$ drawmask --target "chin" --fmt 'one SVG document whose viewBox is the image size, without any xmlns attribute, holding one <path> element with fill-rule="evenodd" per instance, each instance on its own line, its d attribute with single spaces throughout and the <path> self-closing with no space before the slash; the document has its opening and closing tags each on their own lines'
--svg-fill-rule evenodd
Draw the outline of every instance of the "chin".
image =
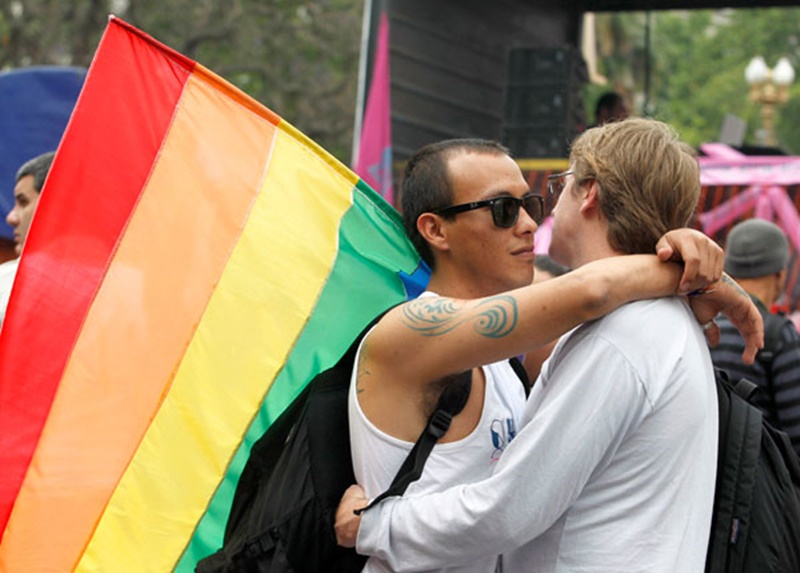
<svg viewBox="0 0 800 573">
<path fill-rule="evenodd" d="M 525 277 L 520 277 L 518 281 L 516 281 L 514 285 L 507 290 L 513 290 L 513 289 L 525 287 L 531 285 L 534 281 L 534 273 L 530 271 L 530 273 L 524 276 Z"/>
</svg>

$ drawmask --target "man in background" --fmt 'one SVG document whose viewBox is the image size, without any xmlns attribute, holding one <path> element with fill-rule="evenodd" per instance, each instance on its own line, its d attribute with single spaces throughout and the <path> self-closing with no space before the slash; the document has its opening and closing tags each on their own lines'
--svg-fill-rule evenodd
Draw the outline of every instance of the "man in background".
<svg viewBox="0 0 800 573">
<path fill-rule="evenodd" d="M 753 365 L 744 364 L 739 354 L 744 347 L 744 342 L 737 331 L 724 316 L 717 320 L 720 330 L 720 343 L 710 350 L 715 366 L 727 371 L 733 380 L 745 377 L 760 386 L 754 400 L 769 421 L 787 433 L 796 452 L 800 455 L 800 337 L 792 322 L 784 316 L 773 314 L 769 310 L 779 299 L 785 288 L 789 255 L 789 240 L 777 225 L 762 219 L 749 219 L 734 226 L 726 241 L 725 271 L 738 282 L 749 295 L 762 315 L 765 334 L 764 346 Z"/>
<path fill-rule="evenodd" d="M 47 152 L 31 159 L 24 163 L 18 170 L 16 176 L 16 185 L 14 191 L 14 206 L 7 215 L 6 222 L 14 229 L 15 250 L 17 257 L 0 265 L 0 327 L 4 319 L 6 310 L 16 274 L 21 253 L 25 242 L 30 224 L 38 202 L 39 197 L 52 162 L 55 152 Z"/>
<path fill-rule="evenodd" d="M 599 126 L 612 121 L 617 121 L 628 118 L 630 113 L 628 106 L 624 98 L 619 93 L 613 92 L 606 92 L 598 98 L 595 111 L 595 126 Z"/>
</svg>

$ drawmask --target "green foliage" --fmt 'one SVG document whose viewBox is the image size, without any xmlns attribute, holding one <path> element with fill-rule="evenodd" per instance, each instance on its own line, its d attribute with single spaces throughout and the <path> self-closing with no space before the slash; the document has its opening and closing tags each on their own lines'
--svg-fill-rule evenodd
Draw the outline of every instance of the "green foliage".
<svg viewBox="0 0 800 573">
<path fill-rule="evenodd" d="M 342 160 L 349 160 L 355 104 L 363 0 L 151 0 L 3 0 L 0 4 L 0 69 L 36 65 L 65 65 L 88 66 L 107 22 L 107 14 L 111 11 L 170 47 L 203 64 L 276 112 Z"/>
<path fill-rule="evenodd" d="M 648 114 L 673 124 L 687 141 L 694 145 L 716 140 L 726 113 L 737 115 L 748 123 L 747 143 L 757 144 L 756 132 L 761 128 L 760 106 L 748 100 L 749 87 L 744 78 L 744 71 L 751 58 L 762 55 L 770 66 L 774 66 L 780 57 L 788 57 L 796 70 L 799 66 L 798 41 L 800 34 L 800 8 L 772 8 L 740 10 L 700 10 L 651 13 L 651 90 Z M 777 107 L 776 130 L 780 145 L 789 152 L 800 153 L 800 131 L 794 128 L 800 120 L 800 87 L 793 87 L 789 103 Z M 612 15 L 636 24 L 622 28 L 628 36 L 624 42 L 616 41 L 614 51 L 631 53 L 631 42 L 643 53 L 645 48 L 644 18 L 640 12 Z M 629 64 L 626 88 L 635 94 L 643 94 L 646 79 L 635 63 Z M 600 71 L 614 83 L 620 83 L 619 60 L 604 56 L 600 63 Z M 598 20 L 612 16 L 597 15 Z"/>
</svg>

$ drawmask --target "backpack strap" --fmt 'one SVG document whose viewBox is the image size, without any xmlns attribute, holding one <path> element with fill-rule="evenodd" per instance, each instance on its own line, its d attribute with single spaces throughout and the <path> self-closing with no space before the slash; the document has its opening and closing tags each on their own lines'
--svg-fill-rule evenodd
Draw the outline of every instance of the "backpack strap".
<svg viewBox="0 0 800 573">
<path fill-rule="evenodd" d="M 513 357 L 509 359 L 510 365 L 517 375 L 521 383 L 522 383 L 526 398 L 529 396 L 532 385 L 527 372 L 521 360 L 517 357 Z"/>
<path fill-rule="evenodd" d="M 785 317 L 768 312 L 761 314 L 764 322 L 764 347 L 757 353 L 757 358 L 768 370 L 775 356 L 781 352 L 783 348 L 783 341 L 781 331 L 787 319 Z"/>
<path fill-rule="evenodd" d="M 782 334 L 782 330 L 788 319 L 782 316 L 762 311 L 762 316 L 764 324 L 764 346 L 758 353 L 756 358 L 766 371 L 767 398 L 769 402 L 770 412 L 773 420 L 778 420 L 773 379 L 773 373 L 772 364 L 775 357 L 782 352 L 784 344 Z"/>
<path fill-rule="evenodd" d="M 452 418 L 463 410 L 469 397 L 472 381 L 472 370 L 445 378 L 446 385 L 439 399 L 436 409 L 429 419 L 425 428 L 398 471 L 390 487 L 363 508 L 354 511 L 358 515 L 391 496 L 401 496 L 410 484 L 420 478 L 426 462 L 434 446 L 438 441 L 448 430 L 451 424 Z"/>
<path fill-rule="evenodd" d="M 758 386 L 751 381 L 745 378 L 741 378 L 735 383 L 731 383 L 733 391 L 749 403 L 752 397 L 758 390 Z"/>
</svg>

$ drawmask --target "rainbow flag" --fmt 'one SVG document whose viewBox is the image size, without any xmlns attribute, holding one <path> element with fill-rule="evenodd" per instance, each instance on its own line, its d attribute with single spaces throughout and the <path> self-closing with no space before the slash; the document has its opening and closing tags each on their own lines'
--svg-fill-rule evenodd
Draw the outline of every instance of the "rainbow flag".
<svg viewBox="0 0 800 573">
<path fill-rule="evenodd" d="M 403 233 L 398 214 L 360 179 L 288 123 L 198 63 L 175 52 L 118 19 L 110 19 L 52 167 L 24 251 L 0 342 L 0 571 L 192 571 L 197 560 L 219 548 L 234 489 L 250 447 L 314 374 L 332 365 L 358 331 L 379 311 L 409 296 L 408 286 L 424 284 L 417 255 Z"/>
</svg>

